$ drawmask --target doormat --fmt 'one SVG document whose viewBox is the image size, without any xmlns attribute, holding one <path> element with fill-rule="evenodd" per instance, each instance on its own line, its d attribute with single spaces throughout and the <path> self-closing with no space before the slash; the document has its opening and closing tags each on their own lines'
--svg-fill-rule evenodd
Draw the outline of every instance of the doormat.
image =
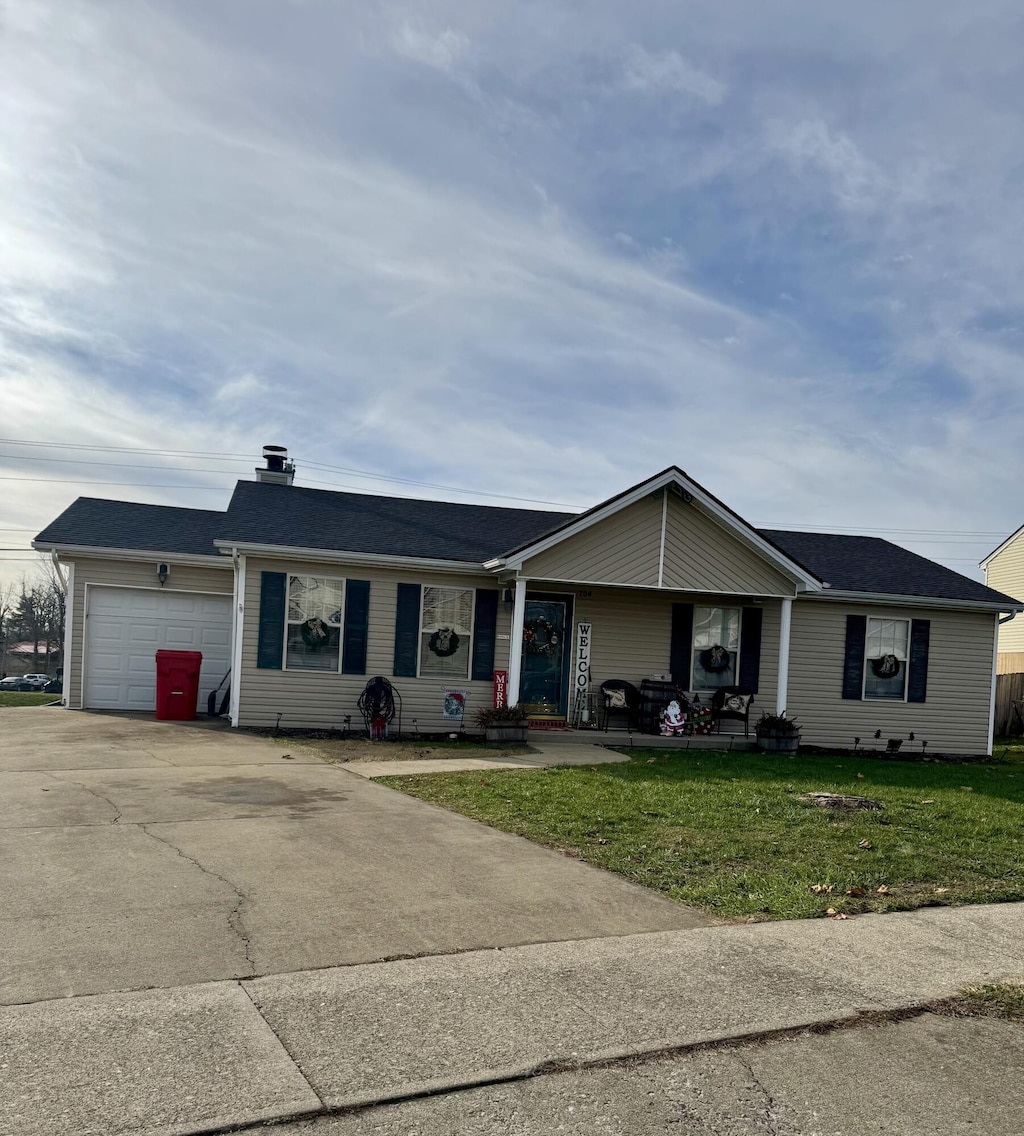
<svg viewBox="0 0 1024 1136">
<path fill-rule="evenodd" d="M 563 722 L 555 722 L 528 720 L 528 730 L 558 731 L 571 732 L 571 728 Z"/>
</svg>

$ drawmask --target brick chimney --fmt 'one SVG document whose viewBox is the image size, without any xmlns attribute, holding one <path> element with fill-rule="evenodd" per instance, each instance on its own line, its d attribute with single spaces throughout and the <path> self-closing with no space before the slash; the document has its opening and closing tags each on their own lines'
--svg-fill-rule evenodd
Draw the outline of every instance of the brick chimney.
<svg viewBox="0 0 1024 1136">
<path fill-rule="evenodd" d="M 274 445 L 263 445 L 263 455 L 265 466 L 255 468 L 257 482 L 285 485 L 292 485 L 294 480 L 295 468 L 293 463 L 288 460 L 286 447 Z"/>
</svg>

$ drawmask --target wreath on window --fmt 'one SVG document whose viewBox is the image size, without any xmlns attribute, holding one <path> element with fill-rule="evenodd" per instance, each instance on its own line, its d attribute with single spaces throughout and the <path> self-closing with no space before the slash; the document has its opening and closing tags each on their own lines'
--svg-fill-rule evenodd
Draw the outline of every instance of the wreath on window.
<svg viewBox="0 0 1024 1136">
<path fill-rule="evenodd" d="M 459 635 L 452 629 L 446 627 L 439 629 L 432 634 L 428 641 L 428 649 L 437 656 L 443 658 L 452 656 L 457 652 L 461 641 Z"/>
<path fill-rule="evenodd" d="M 729 651 L 717 644 L 702 651 L 698 657 L 699 665 L 707 672 L 713 674 L 720 674 L 731 668 L 731 657 Z"/>
<path fill-rule="evenodd" d="M 890 653 L 869 661 L 873 675 L 880 679 L 891 679 L 899 675 L 900 661 L 895 654 Z"/>
<path fill-rule="evenodd" d="M 313 650 L 319 650 L 328 642 L 330 635 L 330 630 L 327 624 L 321 619 L 313 617 L 300 624 L 300 631 L 302 639 L 306 647 Z"/>
<path fill-rule="evenodd" d="M 535 655 L 553 654 L 558 648 L 560 641 L 558 633 L 551 622 L 542 618 L 528 620 L 524 625 L 523 638 L 524 649 L 528 654 Z"/>
</svg>

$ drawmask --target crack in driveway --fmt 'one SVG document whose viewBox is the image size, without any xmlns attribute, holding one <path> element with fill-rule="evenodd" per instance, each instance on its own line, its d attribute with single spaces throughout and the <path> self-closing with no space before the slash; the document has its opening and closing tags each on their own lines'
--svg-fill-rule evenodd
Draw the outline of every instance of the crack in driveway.
<svg viewBox="0 0 1024 1136">
<path fill-rule="evenodd" d="M 115 816 L 108 824 L 113 825 L 119 824 L 123 816 L 122 810 L 108 797 L 85 784 L 68 777 L 59 777 L 49 771 L 43 771 L 44 775 L 61 784 L 65 783 L 75 785 L 90 795 L 103 802 L 114 811 Z"/>
<path fill-rule="evenodd" d="M 204 865 L 194 857 L 188 854 L 170 840 L 153 832 L 142 822 L 136 826 L 148 836 L 171 849 L 179 856 L 197 868 L 203 873 L 216 879 L 228 887 L 235 893 L 236 903 L 227 916 L 227 922 L 230 930 L 242 943 L 246 962 L 250 972 L 237 978 L 250 978 L 256 976 L 256 962 L 250 953 L 251 943 L 250 935 L 245 926 L 241 910 L 249 897 L 228 878 Z"/>
</svg>

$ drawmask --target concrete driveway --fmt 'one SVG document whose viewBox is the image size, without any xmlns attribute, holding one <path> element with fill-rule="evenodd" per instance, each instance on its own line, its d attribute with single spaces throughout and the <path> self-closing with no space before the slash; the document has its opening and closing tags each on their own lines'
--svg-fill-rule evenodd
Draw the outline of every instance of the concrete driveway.
<svg viewBox="0 0 1024 1136">
<path fill-rule="evenodd" d="M 0 860 L 3 864 L 4 918 L 0 923 L 0 1003 L 13 1004 L 53 998 L 248 977 L 424 954 L 695 927 L 707 922 L 701 915 L 601 871 L 385 788 L 275 740 L 206 728 L 46 708 L 0 708 Z"/>
</svg>

